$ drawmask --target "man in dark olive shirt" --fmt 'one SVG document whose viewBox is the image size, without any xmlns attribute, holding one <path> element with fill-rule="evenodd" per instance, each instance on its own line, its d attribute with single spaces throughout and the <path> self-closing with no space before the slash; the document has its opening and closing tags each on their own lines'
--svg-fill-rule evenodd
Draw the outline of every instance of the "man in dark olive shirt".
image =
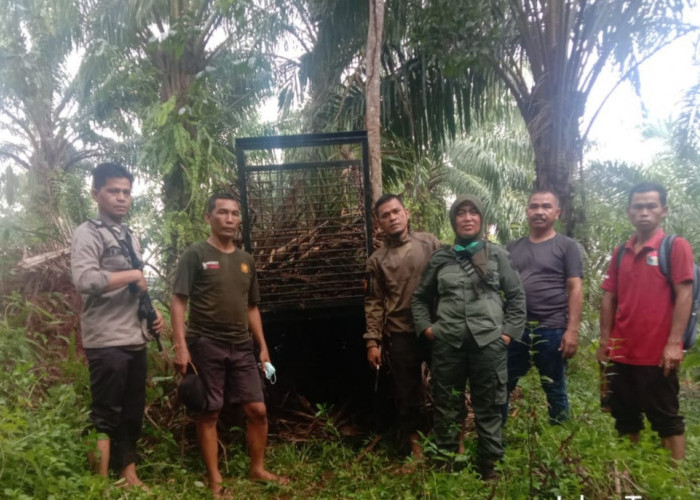
<svg viewBox="0 0 700 500">
<path fill-rule="evenodd" d="M 264 366 L 270 359 L 263 332 L 261 317 L 257 304 L 260 299 L 252 256 L 234 246 L 234 239 L 241 222 L 240 208 L 236 199 L 231 194 L 214 194 L 208 201 L 206 218 L 211 231 L 208 239 L 187 249 L 180 260 L 176 274 L 171 307 L 173 334 L 176 349 L 175 366 L 181 373 L 185 373 L 190 362 L 194 364 L 206 387 L 207 410 L 196 415 L 196 429 L 209 480 L 209 486 L 215 498 L 224 496 L 223 480 L 218 465 L 218 444 L 217 423 L 220 412 L 225 404 L 241 403 L 247 419 L 247 440 L 251 460 L 250 479 L 287 483 L 288 479 L 271 473 L 264 468 L 264 453 L 267 441 L 268 425 L 260 375 L 257 362 Z M 189 301 L 190 308 L 189 321 L 185 329 L 185 312 Z M 261 352 L 257 361 L 254 356 L 254 342 Z"/>
</svg>

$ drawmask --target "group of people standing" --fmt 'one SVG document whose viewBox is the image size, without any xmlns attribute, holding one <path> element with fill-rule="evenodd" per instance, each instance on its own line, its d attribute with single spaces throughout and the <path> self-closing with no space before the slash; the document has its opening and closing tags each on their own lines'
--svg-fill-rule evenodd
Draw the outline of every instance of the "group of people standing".
<svg viewBox="0 0 700 500">
<path fill-rule="evenodd" d="M 475 196 L 459 196 L 448 212 L 455 239 L 451 245 L 441 245 L 433 235 L 410 230 L 410 215 L 399 196 L 384 194 L 374 205 L 375 217 L 384 234 L 384 242 L 367 263 L 366 334 L 367 358 L 372 367 L 389 366 L 398 418 L 398 428 L 408 440 L 415 460 L 422 457 L 419 435 L 418 412 L 422 397 L 422 361 L 429 362 L 434 413 L 433 439 L 440 450 L 450 453 L 463 453 L 463 424 L 466 412 L 465 393 L 467 380 L 477 436 L 476 470 L 486 480 L 496 477 L 495 464 L 504 457 L 503 428 L 509 415 L 509 395 L 534 363 L 546 396 L 550 424 L 557 425 L 570 419 L 565 373 L 567 360 L 576 353 L 583 301 L 583 259 L 578 243 L 554 230 L 561 211 L 556 193 L 545 190 L 531 193 L 526 209 L 529 235 L 509 243 L 505 249 L 486 240 L 483 203 Z M 613 254 L 603 285 L 604 295 L 600 318 L 601 336 L 598 360 L 607 364 L 612 412 L 618 432 L 637 442 L 645 414 L 675 460 L 684 458 L 684 419 L 679 414 L 677 369 L 683 357 L 681 337 L 690 316 L 694 258 L 687 240 L 676 238 L 671 251 L 671 274 L 668 280 L 659 268 L 658 253 L 664 233 L 659 224 L 668 211 L 665 188 L 655 183 L 642 183 L 630 190 L 627 211 L 636 233 Z"/>
<path fill-rule="evenodd" d="M 502 430 L 507 418 L 509 394 L 534 362 L 540 373 L 552 425 L 570 419 L 565 377 L 566 360 L 576 353 L 582 305 L 582 257 L 577 243 L 553 229 L 561 211 L 555 193 L 539 190 L 530 196 L 526 210 L 530 234 L 503 248 L 486 240 L 483 203 L 475 196 L 460 196 L 448 212 L 455 237 L 452 245 L 442 245 L 434 235 L 410 230 L 410 214 L 398 195 L 384 195 L 374 205 L 374 215 L 385 236 L 384 244 L 368 259 L 365 308 L 367 360 L 377 370 L 386 364 L 390 371 L 399 429 L 406 437 L 415 458 L 423 456 L 419 431 L 423 360 L 429 362 L 434 410 L 433 440 L 442 451 L 461 452 L 467 380 L 478 438 L 476 466 L 484 480 L 495 477 L 495 465 L 504 455 Z M 259 367 L 271 362 L 258 306 L 260 299 L 253 258 L 233 243 L 241 222 L 240 203 L 230 194 L 216 194 L 209 199 L 205 216 L 210 229 L 209 238 L 186 249 L 177 267 L 171 305 L 175 368 L 182 374 L 195 370 L 205 385 L 204 410 L 195 415 L 197 435 L 211 491 L 216 498 L 229 498 L 218 464 L 217 420 L 225 404 L 241 404 L 246 416 L 251 479 L 287 484 L 290 479 L 269 472 L 264 465 L 268 425 Z M 119 163 L 101 163 L 93 172 L 92 194 L 98 206 L 98 216 L 75 229 L 70 262 L 74 283 L 82 295 L 81 333 L 89 368 L 92 400 L 89 419 L 95 440 L 90 452 L 96 473 L 106 476 L 113 467 L 126 485 L 144 487 L 136 472 L 136 443 L 141 431 L 145 404 L 147 328 L 137 314 L 140 297 L 149 289 L 139 262 L 142 250 L 123 221 L 131 204 L 132 175 Z M 679 341 L 690 311 L 689 292 L 692 288 L 693 258 L 688 242 L 678 237 L 673 246 L 671 280 L 658 271 L 658 247 L 664 234 L 659 225 L 667 212 L 665 191 L 660 185 L 642 184 L 631 192 L 627 211 L 637 232 L 617 251 L 624 252 L 618 268 L 614 256 L 604 283 L 599 360 L 612 362 L 612 412 L 618 432 L 637 440 L 644 412 L 676 460 L 684 457 L 683 420 L 678 413 L 678 366 L 684 355 Z M 150 328 L 160 333 L 165 325 L 159 312 Z"/>
</svg>

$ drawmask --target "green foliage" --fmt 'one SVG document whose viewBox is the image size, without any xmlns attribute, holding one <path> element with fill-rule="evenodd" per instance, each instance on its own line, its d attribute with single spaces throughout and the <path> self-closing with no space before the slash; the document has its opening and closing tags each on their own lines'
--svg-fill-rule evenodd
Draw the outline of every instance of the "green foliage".
<svg viewBox="0 0 700 500">
<path fill-rule="evenodd" d="M 643 431 L 641 444 L 634 446 L 616 437 L 611 417 L 598 409 L 597 365 L 594 360 L 594 346 L 585 344 L 569 365 L 569 390 L 573 420 L 561 426 L 549 426 L 543 391 L 535 370 L 521 380 L 522 397 L 512 402 L 513 413 L 505 429 L 506 458 L 498 467 L 500 480 L 485 485 L 472 469 L 475 435 L 472 429 L 466 434 L 466 455 L 454 457 L 465 468 L 450 473 L 435 453 L 429 436 L 423 439 L 428 461 L 423 463 L 401 462 L 392 440 L 367 438 L 360 440 L 341 437 L 331 420 L 332 407 L 318 404 L 316 417 L 325 428 L 325 439 L 294 443 L 272 440 L 266 455 L 267 468 L 292 477 L 291 486 L 255 483 L 247 479 L 249 460 L 240 429 L 233 443 L 227 445 L 221 459 L 228 485 L 242 498 L 375 498 L 379 499 L 450 498 L 571 498 L 609 498 L 638 493 L 646 498 L 693 498 L 700 493 L 694 473 L 700 465 L 700 397 L 700 388 L 694 383 L 683 383 L 682 410 L 687 419 L 688 459 L 677 469 L 670 468 L 670 457 L 651 430 Z M 154 498 L 191 499 L 205 497 L 204 468 L 194 441 L 185 437 L 193 431 L 182 410 L 172 412 L 167 425 L 157 415 L 169 408 L 175 381 L 159 355 L 152 348 L 149 354 L 148 416 L 140 446 L 143 460 L 139 467 L 140 475 L 151 488 L 151 493 L 119 490 L 114 479 L 104 480 L 89 474 L 86 460 L 87 444 L 81 433 L 85 425 L 89 397 L 86 365 L 78 360 L 52 366 L 78 381 L 72 384 L 48 376 L 48 360 L 41 344 L 30 344 L 22 327 L 10 327 L 6 320 L 0 326 L 0 357 L 10 360 L 0 376 L 0 496 L 11 499 L 42 498 Z M 21 313 L 21 299 L 14 299 L 14 310 Z M 697 367 L 689 363 L 685 368 L 690 372 Z M 408 474 L 401 472 L 406 466 L 414 470 Z"/>
<path fill-rule="evenodd" d="M 417 154 L 414 148 L 395 137 L 393 140 L 386 140 L 382 146 L 383 151 L 382 162 L 384 193 L 397 193 L 403 198 L 404 204 L 409 210 L 411 215 L 411 226 L 414 230 L 429 231 L 441 237 L 448 237 L 448 228 L 445 205 L 445 197 L 447 193 L 444 175 L 445 166 L 441 154 L 433 153 Z"/>
<path fill-rule="evenodd" d="M 22 327 L 10 326 L 4 317 L 0 327 L 0 356 L 5 362 L 0 378 L 0 494 L 4 498 L 65 498 L 102 490 L 104 486 L 94 478 L 75 474 L 76 470 L 85 469 L 85 446 L 80 436 L 86 416 L 85 395 L 75 392 L 82 386 L 51 383 L 46 369 L 39 361 L 39 355 L 44 352 L 40 344 L 30 341 Z"/>
<path fill-rule="evenodd" d="M 697 459 L 696 452 L 690 448 L 692 423 L 688 429 L 688 460 L 677 470 L 672 468 L 669 453 L 660 447 L 660 439 L 648 428 L 642 432 L 642 441 L 637 447 L 616 436 L 611 415 L 599 411 L 598 377 L 593 345 L 579 350 L 579 354 L 569 363 L 568 372 L 569 397 L 572 410 L 572 420 L 560 426 L 548 426 L 546 402 L 536 370 L 532 370 L 521 382 L 523 397 L 511 405 L 517 414 L 508 420 L 505 437 L 508 445 L 507 454 L 501 470 L 508 479 L 505 498 L 551 498 L 561 494 L 563 498 L 578 498 L 580 494 L 587 498 L 610 498 L 628 494 L 642 495 L 646 498 L 690 498 L 697 495 L 697 485 L 691 472 Z M 692 385 L 681 396 L 681 411 L 689 421 L 698 421 L 695 398 L 699 387 Z"/>
<path fill-rule="evenodd" d="M 469 41 L 459 44 L 452 43 L 457 34 L 471 33 L 477 17 L 485 8 L 465 10 L 460 2 L 438 2 L 418 3 L 393 0 L 386 2 L 382 45 L 381 118 L 383 134 L 407 145 L 420 155 L 428 151 L 436 152 L 460 133 L 467 131 L 483 108 L 485 94 L 495 97 L 500 94 L 493 85 L 493 80 L 484 75 L 484 65 L 476 64 Z M 305 110 L 305 130 L 318 131 L 364 129 L 366 70 L 364 66 L 367 35 L 367 13 L 352 0 L 292 2 L 301 25 L 309 29 L 294 30 L 294 37 L 300 41 L 302 54 L 294 70 L 298 76 L 298 84 L 292 85 L 292 78 L 286 78 L 281 99 L 287 103 L 294 95 L 298 101 L 309 95 Z"/>
<path fill-rule="evenodd" d="M 494 116 L 492 121 L 485 120 L 476 127 L 470 135 L 457 141 L 445 151 L 448 168 L 444 169 L 445 183 L 450 193 L 456 195 L 467 193 L 475 194 L 481 198 L 485 207 L 484 221 L 494 228 L 489 230 L 491 238 L 503 244 L 523 235 L 524 219 L 524 210 L 532 185 L 533 176 L 532 167 L 532 151 L 521 119 L 513 113 L 512 107 L 505 106 L 505 116 Z"/>
</svg>

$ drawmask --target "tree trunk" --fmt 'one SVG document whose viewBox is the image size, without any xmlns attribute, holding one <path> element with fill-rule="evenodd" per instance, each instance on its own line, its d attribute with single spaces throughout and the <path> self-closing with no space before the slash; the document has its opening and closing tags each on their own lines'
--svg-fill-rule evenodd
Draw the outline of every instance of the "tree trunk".
<svg viewBox="0 0 700 500">
<path fill-rule="evenodd" d="M 368 138 L 370 165 L 370 175 L 372 198 L 373 203 L 382 195 L 381 144 L 380 103 L 381 61 L 381 50 L 383 34 L 384 6 L 384 0 L 369 0 L 370 5 L 369 12 L 369 25 L 367 38 L 366 65 L 367 78 L 366 87 L 366 126 Z"/>
<path fill-rule="evenodd" d="M 573 182 L 575 170 L 580 158 L 581 151 L 579 123 L 583 110 L 576 93 L 561 93 L 553 82 L 544 82 L 535 86 L 530 107 L 521 111 L 526 122 L 534 152 L 536 177 L 534 188 L 538 190 L 551 190 L 558 196 L 562 210 L 561 219 L 565 223 L 567 235 L 572 236 L 577 221 L 573 209 Z M 546 96 L 546 99 L 536 99 L 538 95 Z"/>
</svg>

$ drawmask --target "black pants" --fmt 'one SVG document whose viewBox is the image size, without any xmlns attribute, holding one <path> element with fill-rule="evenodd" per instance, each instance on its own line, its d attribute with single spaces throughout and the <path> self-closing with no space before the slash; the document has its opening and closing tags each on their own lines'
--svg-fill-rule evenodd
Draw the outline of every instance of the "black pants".
<svg viewBox="0 0 700 500">
<path fill-rule="evenodd" d="M 420 409 L 420 404 L 424 394 L 423 388 L 421 366 L 423 361 L 429 360 L 429 346 L 412 332 L 406 333 L 392 333 L 390 338 L 385 339 L 384 343 L 388 350 L 386 358 L 391 375 L 392 392 L 398 415 L 398 425 L 400 432 L 408 434 L 418 431 L 421 418 Z"/>
<path fill-rule="evenodd" d="M 92 400 L 89 421 L 97 431 L 108 435 L 110 439 L 110 466 L 116 470 L 121 470 L 127 465 L 137 461 L 136 443 L 141 433 L 145 403 L 147 356 L 146 349 L 130 350 L 120 347 L 107 347 L 86 349 L 86 355 L 89 363 L 90 381 Z"/>
</svg>

